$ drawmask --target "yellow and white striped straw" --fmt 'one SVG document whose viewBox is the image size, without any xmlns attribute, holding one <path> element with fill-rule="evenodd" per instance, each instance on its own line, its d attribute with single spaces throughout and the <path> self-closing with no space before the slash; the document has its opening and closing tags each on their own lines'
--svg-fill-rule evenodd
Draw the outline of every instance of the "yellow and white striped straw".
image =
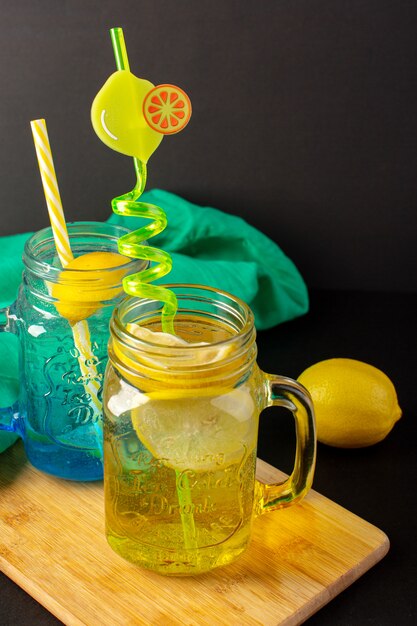
<svg viewBox="0 0 417 626">
<path fill-rule="evenodd" d="M 71 248 L 62 204 L 49 141 L 45 119 L 31 120 L 31 126 L 44 192 L 54 239 L 58 255 L 64 269 L 74 257 Z M 89 394 L 96 413 L 96 423 L 100 420 L 102 412 L 102 405 L 98 397 L 100 386 L 98 379 L 98 372 L 93 364 L 87 365 L 93 357 L 88 324 L 85 319 L 71 326 L 75 345 L 79 353 L 78 360 L 83 380 L 85 391 Z M 101 439 L 98 446 L 102 448 Z"/>
<path fill-rule="evenodd" d="M 62 265 L 64 267 L 74 258 L 71 249 L 62 205 L 49 140 L 45 120 L 42 119 L 31 121 L 31 126 L 45 197 L 52 229 L 58 255 Z"/>
</svg>

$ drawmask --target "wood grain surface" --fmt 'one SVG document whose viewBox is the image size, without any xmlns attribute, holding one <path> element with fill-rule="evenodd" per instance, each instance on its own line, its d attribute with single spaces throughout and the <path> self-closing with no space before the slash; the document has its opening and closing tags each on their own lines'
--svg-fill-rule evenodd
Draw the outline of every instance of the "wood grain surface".
<svg viewBox="0 0 417 626">
<path fill-rule="evenodd" d="M 185 578 L 168 578 L 143 570 L 123 560 L 108 547 L 104 535 L 102 483 L 75 483 L 59 480 L 37 471 L 26 461 L 22 446 L 18 443 L 0 457 L 0 569 L 65 624 L 70 626 L 197 625 L 279 625 L 292 626 L 301 623 L 349 585 L 382 558 L 389 550 L 389 540 L 383 532 L 313 490 L 301 503 L 288 509 L 266 514 L 255 521 L 253 539 L 248 550 L 232 565 L 197 577 Z M 258 459 L 258 478 L 264 482 L 280 480 L 285 475 Z"/>
</svg>

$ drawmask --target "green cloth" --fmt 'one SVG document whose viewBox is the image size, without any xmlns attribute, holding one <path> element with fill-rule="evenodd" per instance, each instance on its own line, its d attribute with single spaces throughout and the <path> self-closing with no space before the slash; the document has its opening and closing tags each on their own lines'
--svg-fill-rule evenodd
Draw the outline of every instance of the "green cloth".
<svg viewBox="0 0 417 626">
<path fill-rule="evenodd" d="M 266 329 L 306 313 L 308 309 L 308 292 L 305 284 L 294 264 L 273 241 L 239 217 L 227 214 L 213 208 L 197 206 L 178 196 L 161 189 L 143 193 L 141 200 L 163 207 L 168 219 L 168 227 L 161 233 L 149 241 L 150 245 L 164 249 L 171 254 L 173 261 L 173 270 L 159 282 L 178 282 L 203 284 L 227 291 L 239 297 L 249 305 L 254 312 L 257 329 Z M 112 214 L 110 222 L 123 225 L 132 230 L 137 228 L 141 221 L 133 217 L 122 217 Z"/>
<path fill-rule="evenodd" d="M 178 196 L 163 190 L 152 190 L 143 194 L 141 201 L 158 205 L 165 211 L 168 219 L 168 228 L 150 241 L 150 245 L 164 249 L 171 254 L 173 261 L 173 270 L 159 282 L 197 283 L 218 288 L 236 295 L 246 302 L 254 312 L 257 330 L 266 329 L 306 313 L 308 309 L 308 292 L 303 279 L 293 263 L 273 241 L 239 217 L 227 214 L 213 208 L 197 206 Z M 0 238 L 0 304 L 3 308 L 15 299 L 23 267 L 21 259 L 24 244 L 31 233 Z M 0 406 L 10 403 L 6 399 L 5 386 L 10 385 L 10 357 L 4 358 L 2 354 L 4 333 L 0 337 Z M 120 224 L 134 231 L 144 220 L 132 217 L 124 217 L 112 214 L 108 221 L 114 224 Z M 4 433 L 0 433 L 0 452 L 4 441 Z"/>
</svg>

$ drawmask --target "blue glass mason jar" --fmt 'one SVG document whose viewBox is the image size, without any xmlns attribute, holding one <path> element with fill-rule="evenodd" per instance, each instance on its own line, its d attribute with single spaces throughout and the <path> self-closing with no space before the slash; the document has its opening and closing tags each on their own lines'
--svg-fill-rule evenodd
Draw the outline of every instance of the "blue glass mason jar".
<svg viewBox="0 0 417 626">
<path fill-rule="evenodd" d="M 102 449 L 102 416 L 101 403 L 102 385 L 107 359 L 107 345 L 109 337 L 109 322 L 113 309 L 124 297 L 122 278 L 144 268 L 145 262 L 131 259 L 108 269 L 82 269 L 63 271 L 58 259 L 51 228 L 46 228 L 33 235 L 26 243 L 23 254 L 24 271 L 16 300 L 10 307 L 3 309 L 0 330 L 15 334 L 19 358 L 19 397 L 12 406 L 0 409 L 0 430 L 14 432 L 22 438 L 27 458 L 37 469 L 62 478 L 82 481 L 97 480 L 103 477 Z M 117 240 L 129 231 L 125 228 L 105 223 L 81 222 L 67 225 L 74 257 L 97 251 L 117 253 Z M 69 319 L 68 310 L 76 310 L 79 320 Z M 70 295 L 70 303 L 62 300 L 66 293 Z"/>
</svg>

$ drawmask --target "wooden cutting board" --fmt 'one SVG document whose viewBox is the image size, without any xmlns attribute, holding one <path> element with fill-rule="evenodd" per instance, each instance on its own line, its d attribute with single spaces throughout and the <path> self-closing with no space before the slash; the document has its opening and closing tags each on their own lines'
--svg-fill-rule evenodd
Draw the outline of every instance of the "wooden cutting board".
<svg viewBox="0 0 417 626">
<path fill-rule="evenodd" d="M 0 457 L 0 569 L 65 624 L 72 626 L 160 625 L 165 626 L 297 625 L 301 623 L 380 560 L 389 550 L 389 540 L 383 532 L 314 491 L 299 504 L 288 509 L 269 513 L 255 520 L 253 540 L 248 550 L 231 566 L 192 578 L 168 578 L 138 568 L 117 556 L 107 545 L 103 532 L 103 483 L 71 483 L 41 474 L 26 462 L 22 446 L 19 442 Z M 265 463 L 258 460 L 258 478 L 265 482 L 280 480 L 285 475 Z"/>
</svg>

